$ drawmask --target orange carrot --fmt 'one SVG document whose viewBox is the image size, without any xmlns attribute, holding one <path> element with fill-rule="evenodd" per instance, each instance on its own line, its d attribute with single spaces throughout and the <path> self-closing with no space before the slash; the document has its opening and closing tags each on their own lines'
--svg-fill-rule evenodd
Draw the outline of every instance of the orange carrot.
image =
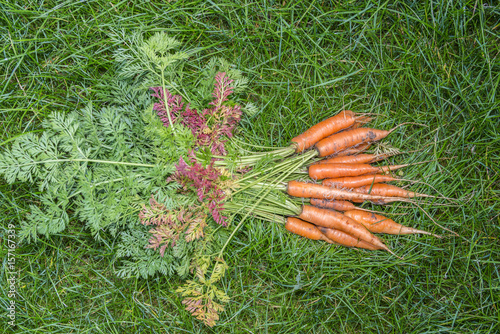
<svg viewBox="0 0 500 334">
<path fill-rule="evenodd" d="M 375 167 L 368 164 L 353 164 L 335 163 L 330 164 L 318 164 L 309 166 L 308 171 L 310 177 L 315 180 L 327 178 L 335 178 L 347 176 L 356 176 L 366 174 L 375 174 L 380 171 L 379 167 Z"/>
<path fill-rule="evenodd" d="M 337 156 L 319 161 L 315 164 L 321 164 L 342 163 L 349 163 L 353 164 L 354 163 L 359 164 L 370 163 L 374 160 L 375 156 L 376 155 L 370 154 L 357 154 L 359 155 Z"/>
<path fill-rule="evenodd" d="M 374 119 L 368 116 L 360 116 L 362 117 L 358 117 L 353 125 L 347 129 L 343 130 L 344 131 L 358 128 L 373 120 Z"/>
<path fill-rule="evenodd" d="M 374 184 L 372 185 L 367 185 L 353 189 L 354 192 L 365 194 L 371 194 L 376 196 L 393 197 L 411 198 L 416 197 L 434 197 L 429 195 L 412 192 L 392 185 L 384 184 Z"/>
<path fill-rule="evenodd" d="M 344 211 L 359 210 L 363 211 L 379 213 L 380 212 L 376 211 L 370 210 L 355 206 L 354 204 L 348 201 L 336 200 L 329 200 L 323 199 L 311 198 L 310 200 L 310 204 L 317 207 L 325 208 L 338 211 Z M 361 199 L 360 203 L 364 202 Z"/>
<path fill-rule="evenodd" d="M 381 205 L 385 205 L 390 203 L 395 201 L 393 201 L 386 197 L 386 198 L 374 200 L 369 200 L 372 204 Z M 365 200 L 361 200 L 357 199 L 358 200 L 352 200 L 353 203 L 361 203 L 365 202 Z M 404 199 L 403 198 L 399 198 L 398 201 L 404 201 Z"/>
<path fill-rule="evenodd" d="M 317 184 L 295 181 L 289 181 L 287 185 L 287 192 L 290 196 L 297 197 L 308 198 L 331 199 L 355 201 L 357 200 L 364 201 L 376 201 L 381 200 L 387 202 L 401 201 L 405 202 L 409 201 L 407 199 L 394 197 L 376 196 L 369 194 L 364 194 L 337 189 Z"/>
<path fill-rule="evenodd" d="M 325 120 L 313 126 L 300 135 L 291 140 L 296 144 L 296 153 L 301 152 L 311 147 L 315 144 L 322 139 L 327 137 L 343 129 L 347 128 L 351 126 L 355 123 L 356 117 L 354 113 L 349 110 L 345 110 L 336 115 Z"/>
<path fill-rule="evenodd" d="M 371 163 L 379 161 L 384 159 L 390 156 L 389 154 L 358 154 L 356 155 L 340 156 L 336 156 L 328 159 L 324 159 L 317 162 L 317 164 L 342 163 L 349 163 L 360 164 Z"/>
<path fill-rule="evenodd" d="M 363 240 L 356 238 L 351 235 L 344 232 L 340 230 L 322 227 L 317 228 L 329 239 L 338 244 L 349 247 L 356 247 L 371 250 L 378 250 L 383 248 L 381 248 L 373 245 Z"/>
<path fill-rule="evenodd" d="M 355 124 L 363 125 L 372 121 L 373 119 L 372 117 L 368 116 L 361 116 L 357 118 Z"/>
<path fill-rule="evenodd" d="M 321 157 L 327 156 L 336 153 L 340 152 L 346 149 L 361 144 L 374 142 L 383 139 L 399 127 L 409 124 L 414 124 L 424 126 L 426 126 L 422 124 L 407 122 L 398 125 L 390 130 L 382 130 L 367 128 L 358 128 L 351 130 L 341 132 L 330 136 L 321 140 L 315 145 L 316 149 Z"/>
<path fill-rule="evenodd" d="M 430 235 L 441 238 L 440 237 L 432 233 L 404 226 L 400 224 L 389 218 L 376 214 L 363 211 L 356 210 L 352 210 L 344 213 L 347 216 L 362 224 L 369 230 L 374 233 L 382 233 L 398 235 L 417 234 L 423 234 Z"/>
<path fill-rule="evenodd" d="M 351 177 L 331 178 L 323 180 L 322 184 L 326 186 L 341 188 L 355 188 L 378 183 L 395 181 L 399 179 L 393 177 L 389 175 L 373 174 L 365 175 Z"/>
<path fill-rule="evenodd" d="M 359 164 L 337 163 L 330 164 L 314 164 L 308 167 L 308 172 L 310 177 L 315 180 L 329 178 L 335 178 L 351 176 L 357 176 L 367 174 L 385 173 L 396 170 L 400 168 L 407 167 L 409 164 L 402 165 L 382 166 L 380 167 L 376 166 L 372 166 L 368 164 Z"/>
<path fill-rule="evenodd" d="M 358 209 L 355 205 L 348 201 L 334 200 L 327 200 L 323 199 L 311 198 L 310 203 L 312 205 L 317 207 L 321 207 L 331 209 L 338 211 L 346 211 Z"/>
<path fill-rule="evenodd" d="M 392 130 L 382 130 L 367 128 L 359 128 L 342 132 L 321 140 L 315 145 L 321 157 L 327 156 L 337 152 L 339 152 L 348 148 L 359 144 L 377 141 L 384 138 L 391 133 Z"/>
<path fill-rule="evenodd" d="M 358 145 L 357 146 L 346 149 L 340 152 L 335 154 L 335 157 L 339 157 L 343 156 L 354 155 L 361 153 L 367 150 L 371 145 L 371 143 L 366 143 Z"/>
<path fill-rule="evenodd" d="M 293 233 L 309 239 L 316 240 L 323 240 L 329 243 L 333 242 L 329 239 L 314 225 L 297 218 L 292 217 L 288 217 L 285 226 L 287 230 Z"/>
<path fill-rule="evenodd" d="M 338 212 L 326 209 L 323 209 L 308 205 L 304 205 L 299 218 L 319 226 L 330 228 L 334 228 L 350 234 L 355 237 L 359 238 L 385 250 L 390 251 L 388 247 L 384 245 L 380 239 L 369 232 L 364 226 L 350 218 Z"/>
</svg>

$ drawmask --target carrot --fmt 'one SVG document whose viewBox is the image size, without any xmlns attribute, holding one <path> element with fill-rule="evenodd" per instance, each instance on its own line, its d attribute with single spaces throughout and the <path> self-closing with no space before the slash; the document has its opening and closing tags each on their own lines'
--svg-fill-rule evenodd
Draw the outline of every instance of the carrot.
<svg viewBox="0 0 500 334">
<path fill-rule="evenodd" d="M 318 164 L 309 166 L 308 171 L 310 177 L 315 180 L 327 178 L 335 178 L 347 176 L 354 176 L 366 174 L 375 174 L 380 171 L 379 167 L 375 167 L 368 164 L 354 164 L 334 163 L 329 164 Z"/>
<path fill-rule="evenodd" d="M 363 240 L 356 238 L 351 235 L 340 230 L 322 227 L 317 228 L 329 239 L 338 244 L 348 247 L 356 247 L 371 250 L 378 250 L 383 248 L 381 248 L 373 245 Z"/>
<path fill-rule="evenodd" d="M 358 128 L 351 130 L 342 132 L 321 140 L 317 142 L 315 146 L 321 157 L 327 156 L 337 152 L 339 152 L 348 148 L 359 144 L 377 141 L 384 138 L 392 132 L 390 131 L 367 128 Z"/>
<path fill-rule="evenodd" d="M 332 158 L 321 160 L 315 164 L 343 163 L 351 163 L 360 164 L 371 163 L 379 161 L 384 159 L 390 156 L 389 154 L 357 154 L 359 155 L 337 156 Z"/>
<path fill-rule="evenodd" d="M 371 163 L 374 159 L 375 155 L 371 154 L 359 154 L 357 155 L 337 156 L 330 158 L 321 160 L 316 163 L 317 164 L 321 164 L 342 163 L 364 163 Z"/>
<path fill-rule="evenodd" d="M 372 200 L 367 200 L 373 204 L 380 205 L 385 205 L 393 202 L 395 201 L 393 201 L 386 197 L 387 198 Z M 352 200 L 353 203 L 360 203 L 360 204 L 365 202 L 365 200 L 361 200 L 357 199 L 359 200 Z M 403 198 L 399 198 L 398 201 L 404 201 L 404 199 Z M 410 203 L 412 203 L 411 201 Z"/>
<path fill-rule="evenodd" d="M 314 225 L 297 218 L 292 217 L 288 217 L 285 226 L 287 230 L 293 233 L 309 239 L 316 240 L 323 240 L 329 243 L 333 242 L 329 239 Z"/>
<path fill-rule="evenodd" d="M 346 211 L 357 210 L 369 212 L 380 213 L 379 211 L 370 210 L 362 208 L 356 206 L 352 203 L 348 201 L 334 200 L 327 200 L 323 199 L 311 198 L 310 200 L 310 204 L 317 207 L 325 208 L 338 211 Z M 361 203 L 364 201 L 358 201 Z"/>
<path fill-rule="evenodd" d="M 331 178 L 323 180 L 322 184 L 326 186 L 333 186 L 339 188 L 355 188 L 378 183 L 395 181 L 399 179 L 393 177 L 389 175 L 373 174 L 365 175 L 351 177 Z"/>
<path fill-rule="evenodd" d="M 372 185 L 367 185 L 353 189 L 354 192 L 365 194 L 371 194 L 376 196 L 393 197 L 411 198 L 416 197 L 434 197 L 429 195 L 412 192 L 392 185 L 384 184 L 374 184 Z"/>
<path fill-rule="evenodd" d="M 296 152 L 298 153 L 303 151 L 311 147 L 315 144 L 322 139 L 327 137 L 343 129 L 347 128 L 351 126 L 355 123 L 356 117 L 354 113 L 349 110 L 345 110 L 336 115 L 325 120 L 313 126 L 298 136 L 293 138 L 292 140 L 296 145 Z"/>
<path fill-rule="evenodd" d="M 353 125 L 347 129 L 344 130 L 344 131 L 358 128 L 373 120 L 374 119 L 368 116 L 360 116 L 362 117 L 358 117 Z"/>
<path fill-rule="evenodd" d="M 351 176 L 357 176 L 367 174 L 387 173 L 408 166 L 408 164 L 402 165 L 382 166 L 380 167 L 376 166 L 372 166 L 368 164 L 359 164 L 337 163 L 330 164 L 316 164 L 309 166 L 308 171 L 310 177 L 315 180 L 329 178 L 335 178 Z"/>
<path fill-rule="evenodd" d="M 408 124 L 414 124 L 423 125 L 421 124 L 408 122 L 400 124 L 390 130 L 382 130 L 367 128 L 359 128 L 338 133 L 317 142 L 315 146 L 318 152 L 321 157 L 327 156 L 337 152 L 339 152 L 355 145 L 377 141 L 383 139 L 399 127 Z"/>
<path fill-rule="evenodd" d="M 371 145 L 371 143 L 366 143 L 358 145 L 357 146 L 346 149 L 340 152 L 335 154 L 335 157 L 339 157 L 344 156 L 353 155 L 361 153 L 367 150 Z"/>
<path fill-rule="evenodd" d="M 321 207 L 331 209 L 338 211 L 346 211 L 358 209 L 355 205 L 348 201 L 334 200 L 327 200 L 323 199 L 311 198 L 310 203 L 312 205 L 317 207 Z"/>
<path fill-rule="evenodd" d="M 369 194 L 364 194 L 337 189 L 317 184 L 295 181 L 289 181 L 286 188 L 287 192 L 290 196 L 296 197 L 309 198 L 328 199 L 347 200 L 354 201 L 358 200 L 363 201 L 369 200 L 370 201 L 376 201 L 380 200 L 386 202 L 402 201 L 407 202 L 408 200 L 404 198 L 377 196 Z"/>
<path fill-rule="evenodd" d="M 380 239 L 369 232 L 364 226 L 350 218 L 338 212 L 326 209 L 317 208 L 313 206 L 303 205 L 301 214 L 298 216 L 301 219 L 322 227 L 333 228 L 340 230 L 360 239 L 368 242 L 374 245 L 390 252 L 390 248 L 386 247 Z"/>
<path fill-rule="evenodd" d="M 356 210 L 351 210 L 344 213 L 347 216 L 362 224 L 369 230 L 374 233 L 382 233 L 398 235 L 417 234 L 422 234 L 431 235 L 436 237 L 441 238 L 440 236 L 424 231 L 404 226 L 398 223 L 391 219 L 378 214 L 372 213 Z"/>
<path fill-rule="evenodd" d="M 344 157 L 347 155 L 353 155 L 357 154 L 362 153 L 371 147 L 373 145 L 370 143 L 363 143 L 365 144 L 361 144 L 354 146 L 348 148 L 335 154 L 336 157 Z"/>
<path fill-rule="evenodd" d="M 356 119 L 355 124 L 358 124 L 358 127 L 367 123 L 371 122 L 373 119 L 372 117 L 368 116 L 361 116 Z"/>
</svg>

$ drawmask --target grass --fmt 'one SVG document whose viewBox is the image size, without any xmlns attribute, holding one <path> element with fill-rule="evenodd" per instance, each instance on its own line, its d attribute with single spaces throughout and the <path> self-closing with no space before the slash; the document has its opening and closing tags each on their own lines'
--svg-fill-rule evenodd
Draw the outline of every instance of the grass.
<svg viewBox="0 0 500 334">
<path fill-rule="evenodd" d="M 166 31 L 189 44 L 206 48 L 205 54 L 225 56 L 246 73 L 251 80 L 250 99 L 262 107 L 256 115 L 244 118 L 242 134 L 246 140 L 260 145 L 286 146 L 290 139 L 313 124 L 342 109 L 381 114 L 372 126 L 388 129 L 401 122 L 417 122 L 427 125 L 401 127 L 385 141 L 399 148 L 421 151 L 393 158 L 391 162 L 435 160 L 429 164 L 405 169 L 405 177 L 430 183 L 445 196 L 461 199 L 459 206 L 439 207 L 423 203 L 423 207 L 441 224 L 460 234 L 440 240 L 426 236 L 383 237 L 404 260 L 396 260 L 387 254 L 339 248 L 301 239 L 285 232 L 283 227 L 255 220 L 247 222 L 228 248 L 226 260 L 232 269 L 222 283 L 232 299 L 217 326 L 210 330 L 191 318 L 172 291 L 177 283 L 160 276 L 147 280 L 136 278 L 123 280 L 116 277 L 113 244 L 99 244 L 76 221 L 64 233 L 16 249 L 16 269 L 20 274 L 17 289 L 16 333 L 33 332 L 67 333 L 254 332 L 292 333 L 301 332 L 442 332 L 451 333 L 500 331 L 500 199 L 499 192 L 500 122 L 499 114 L 500 56 L 500 8 L 474 1 L 406 2 L 355 1 L 347 2 L 274 2 L 134 1 L 0 1 L 1 41 L 0 144 L 5 147 L 13 137 L 39 129 L 40 122 L 51 112 L 76 110 L 96 98 L 96 87 L 103 74 L 112 72 L 112 52 L 116 47 L 107 34 L 117 30 Z M 6 225 L 19 224 L 36 195 L 27 184 L 0 185 L 0 217 L 4 228 L 2 234 L 2 283 L 6 278 Z M 398 204 L 381 208 L 386 212 L 407 213 L 396 217 L 401 223 L 448 236 L 417 209 Z M 8 288 L 6 282 L 1 287 L 0 302 L 5 311 Z M 432 193 L 430 188 L 415 183 L 411 190 Z M 2 321 L 3 332 L 12 330 Z"/>
</svg>

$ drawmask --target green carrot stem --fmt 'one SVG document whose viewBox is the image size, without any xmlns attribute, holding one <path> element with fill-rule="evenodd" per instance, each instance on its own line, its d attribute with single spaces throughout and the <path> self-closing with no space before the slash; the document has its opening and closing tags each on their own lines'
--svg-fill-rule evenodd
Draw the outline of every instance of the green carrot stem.
<svg viewBox="0 0 500 334">
<path fill-rule="evenodd" d="M 242 180 L 241 179 L 236 182 L 242 187 L 236 191 L 231 195 L 233 196 L 239 193 L 257 185 L 261 182 L 266 180 L 272 177 L 276 174 L 289 170 L 290 166 L 285 165 L 278 168 L 276 168 L 271 172 L 251 181 L 247 182 L 241 182 Z M 263 185 L 267 186 L 270 184 L 264 183 L 263 184 Z M 263 188 L 258 186 L 257 186 L 257 188 Z"/>
<path fill-rule="evenodd" d="M 256 185 L 265 180 L 272 178 L 276 174 L 286 171 L 288 176 L 293 173 L 297 168 L 299 168 L 307 162 L 309 158 L 296 157 L 286 161 L 277 165 L 270 171 L 259 178 L 255 179 L 249 183 L 243 182 L 252 177 L 254 175 L 249 175 L 238 180 L 237 183 L 242 186 L 242 187 L 233 193 L 232 196 Z M 293 163 L 298 161 L 298 165 L 294 166 Z M 265 172 L 263 171 L 252 174 L 258 174 Z M 269 184 L 262 184 L 266 186 Z M 291 168 L 290 165 L 295 167 Z"/>
<path fill-rule="evenodd" d="M 263 157 L 272 156 L 276 159 L 281 159 L 286 158 L 295 152 L 289 148 L 285 149 L 268 152 L 260 153 L 256 153 L 251 155 L 245 156 L 238 158 L 234 162 L 228 161 L 228 157 L 218 156 L 213 156 L 214 158 L 221 159 L 225 160 L 219 160 L 214 162 L 214 166 L 226 166 L 231 164 L 235 162 L 238 168 L 248 167 L 252 166 L 261 161 Z"/>
<path fill-rule="evenodd" d="M 293 164 L 294 161 L 302 159 L 304 163 L 313 158 L 317 155 L 317 151 L 310 151 L 302 155 L 299 155 L 293 158 L 291 158 L 280 163 L 276 165 L 268 167 L 263 170 L 257 172 L 249 173 L 244 177 L 238 180 L 238 182 L 248 179 L 253 178 L 256 174 L 260 174 L 272 172 L 276 170 L 278 168 L 284 165 Z"/>
<path fill-rule="evenodd" d="M 258 193 L 259 196 L 263 191 L 264 193 L 247 212 L 228 238 L 219 253 L 219 257 L 222 257 L 224 251 L 227 246 L 236 233 L 242 225 L 246 219 L 259 204 L 266 196 L 266 195 L 270 193 L 273 188 L 273 184 L 271 183 L 269 188 L 264 192 L 264 188 L 261 192 Z M 279 183 L 291 173 L 291 171 L 289 171 L 277 179 L 275 183 Z M 298 163 L 296 167 L 300 167 L 303 163 L 301 160 L 300 163 Z"/>
<path fill-rule="evenodd" d="M 260 189 L 264 187 L 268 187 L 270 185 L 266 183 L 259 182 L 259 183 L 252 184 L 251 187 L 252 188 L 256 189 Z M 279 183 L 281 184 L 277 184 L 274 186 L 276 190 L 285 191 L 286 189 L 286 184 L 284 183 Z"/>
<path fill-rule="evenodd" d="M 289 154 L 294 152 L 294 149 L 291 147 L 284 147 L 286 148 L 281 148 L 266 152 L 255 152 L 249 151 L 251 154 L 244 156 L 243 156 L 238 159 L 246 159 L 256 157 L 260 157 L 275 154 Z M 212 157 L 222 159 L 228 158 L 225 156 L 218 156 L 215 155 Z"/>
<path fill-rule="evenodd" d="M 289 146 L 283 147 L 276 149 L 276 147 L 269 146 L 265 146 L 248 143 L 238 139 L 239 138 L 235 138 L 232 140 L 240 142 L 248 146 L 256 147 L 262 149 L 270 149 L 275 150 L 288 149 L 292 146 L 295 151 L 295 143 L 293 143 Z"/>
<path fill-rule="evenodd" d="M 266 221 L 284 224 L 286 223 L 286 219 L 284 216 L 275 214 L 270 214 L 270 213 L 259 210 L 255 210 L 253 214 L 254 214 L 254 216 L 258 218 Z"/>
<path fill-rule="evenodd" d="M 165 108 L 167 112 L 167 114 L 168 120 L 172 130 L 174 133 L 175 135 L 175 130 L 173 122 L 171 117 L 170 112 L 166 98 L 166 87 L 164 77 L 164 69 L 165 68 L 161 67 L 161 72 L 162 86 L 164 101 Z"/>
</svg>

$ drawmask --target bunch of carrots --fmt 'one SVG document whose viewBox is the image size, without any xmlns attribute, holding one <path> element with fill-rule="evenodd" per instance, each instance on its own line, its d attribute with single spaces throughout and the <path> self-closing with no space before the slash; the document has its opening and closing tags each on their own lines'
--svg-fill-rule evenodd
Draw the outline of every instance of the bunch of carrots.
<svg viewBox="0 0 500 334">
<path fill-rule="evenodd" d="M 399 235 L 420 233 L 440 237 L 431 233 L 402 225 L 376 212 L 358 207 L 353 204 L 368 201 L 375 204 L 386 204 L 397 201 L 414 203 L 411 199 L 417 197 L 435 197 L 408 191 L 386 182 L 403 180 L 392 176 L 391 172 L 409 165 L 378 166 L 370 165 L 398 153 L 370 154 L 364 153 L 372 144 L 386 137 L 402 124 L 388 131 L 361 127 L 371 119 L 366 115 L 357 115 L 350 111 L 346 110 L 315 125 L 300 135 L 291 140 L 295 153 L 302 153 L 294 159 L 299 162 L 287 176 L 293 177 L 286 182 L 272 185 L 273 189 L 279 189 L 286 192 L 291 198 L 281 202 L 278 197 L 267 192 L 252 208 L 252 214 L 266 220 L 283 223 L 288 231 L 313 240 L 320 240 L 349 247 L 356 247 L 371 250 L 384 250 L 394 254 L 374 233 L 381 233 Z M 249 204 L 226 203 L 229 210 L 236 212 Z M 306 181 L 295 181 L 297 173 L 307 173 L 310 179 Z M 262 184 L 255 183 L 253 187 L 262 189 Z M 307 171 L 301 170 L 306 165 Z"/>
</svg>

